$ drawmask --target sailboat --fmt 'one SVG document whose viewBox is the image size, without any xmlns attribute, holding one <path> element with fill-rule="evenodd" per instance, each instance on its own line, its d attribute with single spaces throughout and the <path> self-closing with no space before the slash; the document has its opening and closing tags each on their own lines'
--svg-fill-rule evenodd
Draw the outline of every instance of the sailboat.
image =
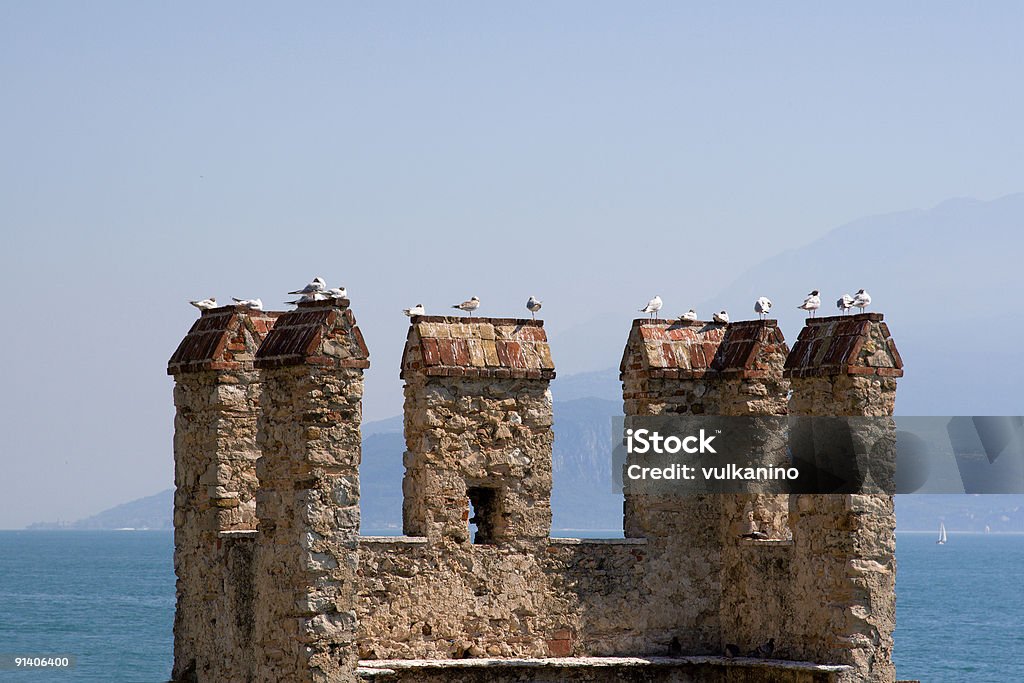
<svg viewBox="0 0 1024 683">
<path fill-rule="evenodd" d="M 936 544 L 945 544 L 947 540 L 947 534 L 946 529 L 943 522 L 940 521 L 939 535 Z"/>
</svg>

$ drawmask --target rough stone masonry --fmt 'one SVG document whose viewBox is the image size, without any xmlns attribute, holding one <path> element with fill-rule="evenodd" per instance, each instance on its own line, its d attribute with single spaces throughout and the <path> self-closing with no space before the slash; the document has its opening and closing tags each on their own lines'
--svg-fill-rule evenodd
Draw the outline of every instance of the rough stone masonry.
<svg viewBox="0 0 1024 683">
<path fill-rule="evenodd" d="M 204 312 L 168 363 L 175 380 L 176 551 L 175 681 L 529 680 L 730 681 L 892 681 L 894 544 L 891 497 L 752 494 L 678 497 L 629 496 L 624 504 L 624 539 L 551 539 L 552 353 L 541 321 L 423 316 L 412 319 L 400 370 L 405 383 L 404 537 L 359 537 L 358 518 L 362 376 L 370 357 L 347 300 L 307 303 L 284 315 L 229 307 Z M 891 415 L 902 363 L 880 313 L 808 320 L 791 352 L 774 320 L 730 324 L 634 321 L 621 364 L 625 415 Z M 769 659 L 723 658 L 726 643 L 753 650 L 771 637 L 777 646 Z M 746 541 L 738 531 L 763 530 L 768 540 Z"/>
</svg>

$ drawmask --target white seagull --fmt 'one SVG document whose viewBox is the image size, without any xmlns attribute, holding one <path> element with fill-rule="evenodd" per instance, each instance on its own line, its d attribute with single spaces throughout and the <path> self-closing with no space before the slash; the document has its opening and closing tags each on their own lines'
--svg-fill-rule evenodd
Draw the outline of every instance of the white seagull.
<svg viewBox="0 0 1024 683">
<path fill-rule="evenodd" d="M 243 299 L 232 297 L 234 302 L 239 305 L 245 306 L 253 310 L 262 310 L 263 304 L 260 298 L 250 299 Z"/>
<path fill-rule="evenodd" d="M 540 310 L 542 306 L 542 302 L 535 297 L 531 295 L 528 300 L 526 304 L 527 309 L 531 312 L 533 319 L 535 319 L 535 314 Z"/>
<path fill-rule="evenodd" d="M 298 299 L 286 302 L 288 304 L 295 305 L 312 301 L 320 301 L 328 298 L 321 292 L 318 291 L 301 295 Z"/>
<path fill-rule="evenodd" d="M 465 312 L 469 312 L 471 316 L 474 311 L 478 309 L 480 305 L 480 299 L 474 295 L 468 300 L 464 301 L 459 304 L 453 305 L 452 308 L 459 309 Z"/>
<path fill-rule="evenodd" d="M 852 306 L 860 308 L 862 313 L 866 307 L 871 304 L 871 297 L 862 287 L 854 296 Z"/>
<path fill-rule="evenodd" d="M 288 292 L 290 294 L 303 295 L 307 295 L 323 291 L 326 287 L 325 281 L 320 277 L 316 277 L 302 289 Z"/>
<path fill-rule="evenodd" d="M 212 309 L 217 307 L 217 303 L 215 297 L 211 297 L 203 300 L 191 301 L 190 300 L 190 304 L 199 309 L 203 311 Z"/>
<path fill-rule="evenodd" d="M 837 309 L 841 311 L 841 314 L 845 315 L 848 310 L 854 305 L 854 299 L 848 293 L 844 293 L 836 302 Z"/>
<path fill-rule="evenodd" d="M 649 314 L 656 320 L 658 316 L 658 312 L 662 309 L 663 305 L 662 299 L 657 295 L 649 301 L 644 308 L 638 310 L 639 312 Z"/>
<path fill-rule="evenodd" d="M 819 290 L 814 290 L 809 293 L 802 304 L 797 308 L 804 310 L 811 312 L 811 317 L 814 317 L 814 311 L 820 308 L 821 300 L 820 302 Z"/>
<path fill-rule="evenodd" d="M 729 324 L 729 318 L 728 313 L 724 310 L 713 314 L 713 321 L 717 323 L 724 324 Z"/>
<path fill-rule="evenodd" d="M 326 289 L 321 292 L 324 297 L 334 299 L 347 298 L 347 289 L 343 286 L 329 289 Z"/>
<path fill-rule="evenodd" d="M 772 304 L 771 300 L 763 296 L 757 299 L 754 305 L 754 310 L 759 316 L 763 318 L 767 316 L 771 309 L 773 304 Z"/>
<path fill-rule="evenodd" d="M 414 306 L 410 308 L 402 309 L 404 314 L 409 317 L 422 316 L 426 315 L 423 305 L 418 303 Z"/>
<path fill-rule="evenodd" d="M 679 317 L 680 320 L 693 321 L 697 321 L 697 315 L 694 309 L 692 307 L 691 309 Z"/>
</svg>

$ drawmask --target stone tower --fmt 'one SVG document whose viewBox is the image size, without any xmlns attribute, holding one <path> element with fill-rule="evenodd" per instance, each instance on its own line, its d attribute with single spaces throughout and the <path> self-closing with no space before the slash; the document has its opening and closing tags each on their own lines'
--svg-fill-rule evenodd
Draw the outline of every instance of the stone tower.
<svg viewBox="0 0 1024 683">
<path fill-rule="evenodd" d="M 470 540 L 469 524 L 476 526 L 475 544 L 536 542 L 548 538 L 551 520 L 550 499 L 551 486 L 552 400 L 548 386 L 555 373 L 542 321 L 495 318 L 420 316 L 412 320 L 402 361 L 401 377 L 405 380 L 405 432 L 406 440 L 403 519 L 405 534 L 462 543 Z"/>
<path fill-rule="evenodd" d="M 785 416 L 788 384 L 781 375 L 788 348 L 775 320 L 747 321 L 726 325 L 696 321 L 656 321 L 637 319 L 633 324 L 620 366 L 626 421 L 646 416 Z M 664 633 L 663 639 L 676 638 L 683 650 L 720 654 L 728 609 L 723 609 L 723 574 L 731 567 L 745 571 L 740 561 L 737 536 L 747 522 L 775 538 L 784 539 L 788 535 L 785 497 L 765 495 L 667 495 L 641 494 L 626 496 L 624 507 L 625 536 L 647 538 L 652 556 L 662 556 L 670 560 L 661 564 L 651 583 L 664 586 L 663 599 L 679 603 L 679 613 L 648 626 Z M 734 573 L 726 578 L 740 580 Z"/>
<path fill-rule="evenodd" d="M 262 372 L 264 388 L 258 438 L 262 453 L 257 465 L 260 487 L 257 498 L 259 522 L 254 587 L 259 610 L 254 624 L 255 680 L 321 683 L 356 680 L 355 605 L 359 512 L 358 470 L 361 453 L 361 406 L 364 370 L 369 366 L 368 351 L 346 298 L 300 304 L 296 310 L 282 315 L 256 354 L 255 366 Z"/>
<path fill-rule="evenodd" d="M 892 494 L 861 494 L 793 495 L 790 499 L 790 521 L 794 542 L 792 573 L 793 592 L 800 605 L 793 616 L 793 654 L 810 660 L 834 662 L 855 666 L 856 673 L 850 680 L 888 682 L 896 680 L 892 657 L 892 634 L 895 624 L 895 520 Z M 903 375 L 902 361 L 881 313 L 808 319 L 786 363 L 785 375 L 791 380 L 790 414 L 794 416 L 864 416 L 876 419 L 849 421 L 856 450 L 864 451 L 862 442 L 894 439 L 895 429 L 890 420 L 894 409 L 897 379 Z M 820 452 L 829 446 L 829 420 L 802 427 L 796 422 L 794 440 L 809 439 Z"/>
<path fill-rule="evenodd" d="M 175 569 L 177 576 L 177 605 L 174 628 L 175 654 L 173 670 L 174 680 L 214 680 L 221 671 L 243 666 L 247 634 L 245 625 L 222 616 L 235 612 L 231 567 L 248 562 L 248 549 L 234 543 L 234 537 L 256 529 L 257 458 L 256 429 L 262 386 L 252 363 L 257 349 L 273 326 L 277 314 L 251 310 L 242 306 L 227 306 L 202 312 L 169 360 L 167 372 L 175 378 L 174 400 L 176 409 L 174 448 L 175 470 Z"/>
</svg>

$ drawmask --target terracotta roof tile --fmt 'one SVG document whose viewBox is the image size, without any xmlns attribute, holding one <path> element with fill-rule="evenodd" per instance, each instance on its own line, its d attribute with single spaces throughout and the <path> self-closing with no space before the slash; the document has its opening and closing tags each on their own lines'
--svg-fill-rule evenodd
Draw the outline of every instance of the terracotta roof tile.
<svg viewBox="0 0 1024 683">
<path fill-rule="evenodd" d="M 204 311 L 194 323 L 169 360 L 167 374 L 213 370 L 251 369 L 257 349 L 274 325 L 277 318 L 282 314 L 278 312 L 255 311 L 244 306 L 231 305 Z"/>
<path fill-rule="evenodd" d="M 850 316 L 834 316 L 808 319 L 786 361 L 784 374 L 788 377 L 805 377 L 844 374 L 873 375 L 899 377 L 903 375 L 903 363 L 881 313 L 862 313 Z"/>
<path fill-rule="evenodd" d="M 303 364 L 350 368 L 369 368 L 369 352 L 346 299 L 330 301 L 318 301 L 299 304 L 296 310 L 281 314 L 273 328 L 256 352 L 255 367 L 264 368 Z"/>
<path fill-rule="evenodd" d="M 409 371 L 434 376 L 517 378 L 551 380 L 556 374 L 542 321 L 507 318 L 420 316 L 412 320 L 403 357 L 401 375 L 404 379 Z"/>
<path fill-rule="evenodd" d="M 655 321 L 639 319 L 634 321 L 620 365 L 620 373 L 647 373 L 650 377 L 691 379 L 712 375 L 760 376 L 768 370 L 768 364 L 758 360 L 764 352 L 788 352 L 783 337 L 775 320 L 742 321 L 727 325 L 697 321 Z"/>
</svg>

